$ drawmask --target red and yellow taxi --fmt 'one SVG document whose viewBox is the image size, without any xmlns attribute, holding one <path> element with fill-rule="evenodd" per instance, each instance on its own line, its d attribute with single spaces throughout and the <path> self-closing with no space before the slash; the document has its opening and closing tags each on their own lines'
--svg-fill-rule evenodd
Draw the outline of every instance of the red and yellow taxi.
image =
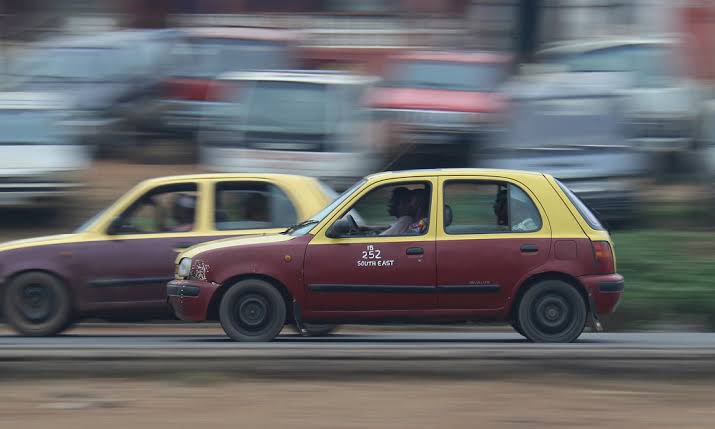
<svg viewBox="0 0 715 429">
<path fill-rule="evenodd" d="M 588 323 L 599 329 L 598 315 L 613 312 L 621 297 L 625 279 L 617 273 L 613 243 L 608 233 L 590 211 L 568 188 L 547 174 L 503 170 L 449 169 L 378 173 L 361 180 L 308 220 L 279 234 L 217 241 L 194 246 L 176 258 L 176 279 L 167 285 L 168 299 L 179 318 L 192 321 L 219 320 L 227 335 L 237 341 L 268 341 L 277 336 L 285 324 L 330 326 L 337 323 L 499 321 L 509 322 L 528 339 L 539 342 L 571 342 L 578 338 Z"/>
<path fill-rule="evenodd" d="M 302 176 L 255 174 L 206 174 L 155 178 L 141 183 L 73 233 L 11 242 L 0 244 L 0 294 L 4 319 L 16 330 L 25 335 L 52 335 L 60 332 L 73 322 L 85 317 L 96 317 L 108 319 L 138 319 L 150 317 L 170 317 L 170 308 L 166 302 L 166 283 L 173 278 L 175 254 L 201 242 L 234 236 L 278 233 L 316 213 L 337 195 L 318 180 Z"/>
</svg>

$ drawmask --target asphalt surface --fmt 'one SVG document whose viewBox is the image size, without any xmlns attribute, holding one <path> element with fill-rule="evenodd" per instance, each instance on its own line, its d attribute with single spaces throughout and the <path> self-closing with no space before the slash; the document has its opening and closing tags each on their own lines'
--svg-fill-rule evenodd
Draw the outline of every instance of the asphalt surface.
<svg viewBox="0 0 715 429">
<path fill-rule="evenodd" d="M 0 335 L 0 379 L 13 378 L 176 376 L 202 376 L 209 374 L 234 377 L 335 379 L 354 378 L 437 378 L 444 379 L 577 376 L 607 378 L 715 379 L 715 334 L 697 333 L 586 333 L 574 344 L 532 344 L 515 333 L 503 329 L 493 332 L 452 330 L 428 331 L 351 328 L 328 337 L 309 338 L 286 332 L 270 343 L 238 343 L 231 341 L 217 328 L 145 328 L 78 329 L 54 338 L 28 338 L 7 334 Z"/>
<path fill-rule="evenodd" d="M 428 350 L 461 349 L 466 350 L 495 349 L 516 351 L 555 350 L 566 352 L 577 352 L 585 350 L 639 350 L 646 351 L 682 349 L 685 353 L 689 350 L 715 351 L 715 333 L 584 333 L 574 344 L 532 344 L 518 334 L 509 332 L 368 332 L 342 331 L 327 337 L 309 338 L 290 333 L 284 333 L 271 343 L 237 343 L 210 328 L 207 333 L 166 333 L 169 329 L 162 329 L 160 333 L 144 333 L 137 329 L 130 329 L 125 332 L 112 331 L 108 333 L 70 333 L 55 337 L 45 338 L 20 337 L 13 334 L 0 335 L 0 356 L 12 350 L 54 350 L 69 349 L 78 351 L 103 349 L 126 350 L 193 350 L 208 353 L 213 350 L 262 350 L 271 351 L 290 350 L 313 351 L 317 354 L 322 350 Z"/>
</svg>

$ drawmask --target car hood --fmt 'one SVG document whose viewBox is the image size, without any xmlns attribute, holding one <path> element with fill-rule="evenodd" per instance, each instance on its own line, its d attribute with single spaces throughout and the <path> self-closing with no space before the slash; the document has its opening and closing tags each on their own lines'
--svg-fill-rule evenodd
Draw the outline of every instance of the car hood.
<svg viewBox="0 0 715 429">
<path fill-rule="evenodd" d="M 260 245 L 288 241 L 296 238 L 286 234 L 271 234 L 269 235 L 255 235 L 217 240 L 203 243 L 189 248 L 177 256 L 176 261 L 177 263 L 183 258 L 193 258 L 205 252 L 229 248 L 239 247 L 253 245 Z"/>
<path fill-rule="evenodd" d="M 5 251 L 31 247 L 51 245 L 62 244 L 76 241 L 82 239 L 84 234 L 80 233 L 71 233 L 69 234 L 65 234 L 45 236 L 11 241 L 3 243 L 0 243 L 0 252 Z"/>
<path fill-rule="evenodd" d="M 505 106 L 501 96 L 494 93 L 428 89 L 406 88 L 380 88 L 373 91 L 366 99 L 366 104 L 373 108 L 407 109 L 422 110 L 436 110 L 462 112 L 490 112 L 501 111 Z"/>
</svg>

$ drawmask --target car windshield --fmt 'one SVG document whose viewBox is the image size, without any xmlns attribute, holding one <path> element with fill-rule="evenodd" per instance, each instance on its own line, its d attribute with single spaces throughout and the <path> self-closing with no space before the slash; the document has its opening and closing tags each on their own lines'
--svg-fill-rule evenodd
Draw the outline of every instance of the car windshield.
<svg viewBox="0 0 715 429">
<path fill-rule="evenodd" d="M 365 182 L 364 179 L 357 182 L 341 194 L 328 205 L 312 216 L 308 218 L 308 220 L 286 230 L 287 233 L 293 236 L 301 236 L 308 233 L 319 223 L 334 211 L 339 206 L 351 196 L 359 189 L 360 189 Z"/>
<path fill-rule="evenodd" d="M 41 144 L 58 144 L 64 141 L 60 134 L 59 121 L 62 113 L 55 111 L 15 110 L 0 110 L 0 127 L 3 131 L 0 134 L 0 144 L 26 145 Z"/>
<path fill-rule="evenodd" d="M 323 133 L 329 125 L 328 117 L 331 106 L 331 92 L 327 85 L 310 83 L 281 81 L 258 81 L 251 92 L 245 109 L 246 115 L 244 126 L 246 130 L 253 131 L 278 132 Z"/>
<path fill-rule="evenodd" d="M 675 76 L 670 47 L 660 44 L 633 44 L 582 52 L 566 54 L 557 54 L 547 55 L 544 62 L 565 65 L 570 72 L 633 72 L 636 86 L 662 86 L 664 81 L 671 81 Z"/>
<path fill-rule="evenodd" d="M 97 213 L 83 223 L 73 232 L 78 233 L 84 232 L 90 229 L 96 224 L 103 214 L 104 214 L 105 210 L 101 210 L 101 211 Z"/>
<path fill-rule="evenodd" d="M 290 68 L 291 64 L 288 46 L 283 42 L 245 39 L 205 39 L 201 38 L 189 43 L 179 43 L 171 53 L 172 75 L 199 78 L 212 78 L 224 72 L 237 71 L 250 71 L 272 69 L 283 69 Z"/>
<path fill-rule="evenodd" d="M 26 58 L 19 61 L 12 71 L 13 76 L 34 81 L 71 81 L 98 82 L 111 80 L 116 73 L 119 60 L 114 61 L 119 50 L 114 48 L 88 48 L 75 47 L 71 48 L 55 48 L 43 49 Z"/>
<path fill-rule="evenodd" d="M 494 63 L 473 63 L 442 61 L 426 61 L 403 61 L 396 64 L 391 74 L 393 78 L 384 85 L 392 87 L 401 87 L 466 91 L 495 92 L 505 75 L 504 65 Z"/>
</svg>

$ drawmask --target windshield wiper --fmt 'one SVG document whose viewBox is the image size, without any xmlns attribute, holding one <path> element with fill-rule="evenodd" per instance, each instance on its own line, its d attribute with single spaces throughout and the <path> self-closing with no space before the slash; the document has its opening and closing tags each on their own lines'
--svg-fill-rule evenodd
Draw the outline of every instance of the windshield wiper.
<svg viewBox="0 0 715 429">
<path fill-rule="evenodd" d="M 286 229 L 282 234 L 289 234 L 293 232 L 298 229 L 302 228 L 309 225 L 313 225 L 318 223 L 321 221 L 313 219 L 309 219 L 307 220 L 291 226 Z"/>
</svg>

